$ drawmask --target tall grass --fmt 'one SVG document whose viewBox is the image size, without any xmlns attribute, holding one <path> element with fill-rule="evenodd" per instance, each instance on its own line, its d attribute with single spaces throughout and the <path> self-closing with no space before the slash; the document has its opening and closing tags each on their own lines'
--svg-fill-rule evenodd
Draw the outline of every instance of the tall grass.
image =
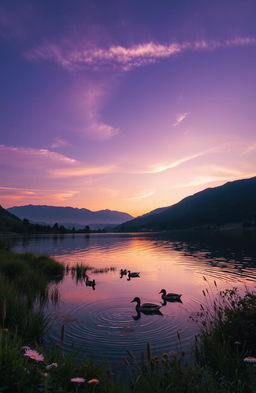
<svg viewBox="0 0 256 393">
<path fill-rule="evenodd" d="M 40 341 L 49 322 L 47 318 L 40 307 L 41 304 L 48 299 L 49 284 L 54 280 L 62 278 L 64 273 L 64 266 L 48 257 L 38 257 L 31 254 L 18 254 L 5 250 L 0 250 L 0 328 L 9 329 L 25 338 L 29 337 L 31 341 L 35 340 Z"/>
<path fill-rule="evenodd" d="M 248 356 L 256 356 L 256 294 L 252 292 L 248 291 L 242 296 L 236 287 L 225 291 L 219 291 L 215 297 L 208 291 L 204 293 L 206 299 L 207 307 L 201 306 L 201 311 L 191 317 L 200 324 L 201 330 L 195 344 L 195 352 L 197 363 L 202 366 L 208 369 L 228 392 L 241 393 L 255 392 L 256 380 L 256 373 L 253 365 L 247 363 L 243 360 Z"/>
</svg>

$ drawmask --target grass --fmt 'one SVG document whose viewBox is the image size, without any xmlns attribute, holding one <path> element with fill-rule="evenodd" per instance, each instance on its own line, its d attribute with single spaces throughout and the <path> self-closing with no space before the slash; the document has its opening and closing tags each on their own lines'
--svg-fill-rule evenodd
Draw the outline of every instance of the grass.
<svg viewBox="0 0 256 393">
<path fill-rule="evenodd" d="M 28 337 L 32 340 L 36 340 L 39 342 L 42 338 L 48 324 L 48 320 L 40 306 L 47 301 L 49 294 L 49 284 L 54 281 L 59 280 L 63 277 L 64 269 L 62 265 L 50 258 L 43 256 L 38 257 L 31 254 L 16 254 L 7 250 L 0 250 L 0 327 L 14 331 L 21 336 Z"/>
<path fill-rule="evenodd" d="M 244 295 L 240 295 L 236 287 L 230 290 L 221 291 L 213 298 L 209 291 L 204 292 L 208 306 L 201 306 L 201 311 L 191 317 L 201 325 L 201 330 L 195 345 L 195 352 L 197 363 L 206 368 L 216 379 L 227 392 L 241 393 L 256 392 L 256 371 L 254 365 L 246 363 L 244 360 L 247 356 L 256 356 L 256 294 L 247 290 Z"/>
</svg>

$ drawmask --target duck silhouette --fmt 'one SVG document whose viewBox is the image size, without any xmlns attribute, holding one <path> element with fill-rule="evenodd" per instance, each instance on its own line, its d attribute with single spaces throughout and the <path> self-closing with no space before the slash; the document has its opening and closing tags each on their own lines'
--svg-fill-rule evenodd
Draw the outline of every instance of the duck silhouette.
<svg viewBox="0 0 256 393">
<path fill-rule="evenodd" d="M 95 289 L 95 287 L 96 283 L 94 279 L 93 280 L 89 280 L 89 277 L 86 275 L 85 285 L 88 286 L 92 287 L 93 289 L 94 291 Z"/>
<path fill-rule="evenodd" d="M 140 272 L 131 272 L 129 269 L 128 272 L 128 280 L 127 278 L 128 282 L 131 278 L 136 278 L 136 277 L 140 278 Z"/>
<path fill-rule="evenodd" d="M 166 293 L 166 291 L 167 290 L 163 289 L 158 293 L 161 294 L 162 292 L 162 298 L 164 301 L 175 302 L 181 302 L 182 304 L 181 297 L 182 295 L 181 294 L 173 293 Z"/>
<path fill-rule="evenodd" d="M 142 305 L 139 297 L 135 297 L 131 302 L 136 302 L 136 315 L 132 315 L 132 317 L 134 320 L 138 320 L 141 318 L 141 314 L 148 315 L 163 315 L 160 310 L 161 306 L 156 304 L 148 303 L 143 303 Z"/>
</svg>

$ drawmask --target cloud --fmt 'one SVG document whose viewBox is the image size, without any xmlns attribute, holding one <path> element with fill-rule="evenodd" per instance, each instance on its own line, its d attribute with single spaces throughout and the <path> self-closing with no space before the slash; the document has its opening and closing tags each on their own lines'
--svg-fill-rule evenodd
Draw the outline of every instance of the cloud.
<svg viewBox="0 0 256 393">
<path fill-rule="evenodd" d="M 64 201 L 69 201 L 72 205 L 74 200 L 82 202 L 88 200 L 88 192 L 90 192 L 90 202 L 92 206 L 95 199 L 95 193 L 98 193 L 98 183 L 101 175 L 108 174 L 116 170 L 113 165 L 98 166 L 91 164 L 87 164 L 61 154 L 45 149 L 35 149 L 31 148 L 0 145 L 0 192 L 1 202 L 7 206 L 30 203 L 35 204 L 60 204 Z M 107 194 L 104 190 L 104 198 Z M 98 194 L 102 199 L 102 194 Z"/>
<path fill-rule="evenodd" d="M 142 200 L 150 197 L 154 195 L 155 194 L 155 190 L 146 190 L 139 194 L 129 198 L 126 199 L 131 200 Z"/>
<path fill-rule="evenodd" d="M 59 153 L 53 152 L 47 149 L 37 149 L 25 147 L 18 147 L 12 146 L 0 145 L 0 162 L 4 162 L 7 161 L 10 165 L 13 163 L 15 164 L 18 160 L 21 165 L 25 164 L 30 162 L 26 160 L 32 160 L 35 158 L 40 162 L 53 162 L 63 164 L 70 164 L 72 165 L 76 163 L 75 159 L 65 156 Z"/>
<path fill-rule="evenodd" d="M 44 204 L 49 198 L 56 203 L 60 203 L 69 199 L 78 194 L 79 194 L 79 191 L 73 190 L 68 190 L 62 191 L 55 189 L 39 189 L 33 188 L 33 191 L 31 188 L 13 187 L 4 187 L 0 186 L 0 192 L 1 200 L 5 202 L 6 200 L 6 205 L 10 206 L 17 203 L 20 204 L 26 204 L 30 203 L 35 204 Z"/>
<path fill-rule="evenodd" d="M 59 44 L 48 42 L 28 51 L 24 55 L 28 60 L 45 61 L 53 61 L 69 71 L 73 71 L 78 70 L 84 67 L 89 67 L 95 69 L 102 67 L 107 67 L 120 69 L 124 71 L 128 71 L 134 68 L 143 66 L 154 63 L 160 60 L 170 58 L 186 51 L 193 51 L 214 50 L 219 48 L 252 45 L 256 45 L 256 38 L 252 37 L 235 37 L 235 38 L 222 41 L 206 40 L 178 42 L 174 42 L 166 44 L 162 44 L 155 42 L 148 42 L 126 47 L 121 45 L 111 46 L 109 48 L 89 47 L 80 47 L 73 43 L 66 40 Z"/>
<path fill-rule="evenodd" d="M 154 165 L 151 170 L 150 170 L 145 173 L 151 173 L 155 174 L 160 173 L 169 169 L 172 169 L 177 167 L 187 162 L 205 155 L 208 154 L 223 151 L 223 146 L 218 146 L 213 148 L 205 150 L 201 152 L 191 155 L 181 158 L 169 163 L 165 163 Z"/>
<path fill-rule="evenodd" d="M 97 175 L 101 174 L 112 173 L 115 167 L 113 166 L 103 166 L 99 167 L 78 167 L 72 168 L 58 169 L 54 169 L 49 171 L 51 177 L 59 178 L 64 177 L 62 178 L 69 177 L 77 177 L 93 175 Z"/>
<path fill-rule="evenodd" d="M 84 125 L 81 130 L 81 133 L 86 135 L 93 139 L 103 141 L 111 138 L 119 133 L 119 129 L 112 126 L 101 120 L 100 115 L 100 110 L 102 106 L 104 100 L 107 94 L 107 88 L 97 83 L 88 87 L 83 93 L 81 100 L 79 104 L 80 110 L 83 115 L 84 119 Z"/>
<path fill-rule="evenodd" d="M 50 151 L 46 149 L 38 149 L 19 147 L 0 145 L 0 166 L 6 170 L 0 170 L 1 179 L 8 179 L 8 170 L 14 177 L 27 178 L 32 177 L 36 180 L 39 175 L 42 178 L 51 179 L 49 178 L 82 177 L 92 175 L 96 175 L 108 173 L 115 168 L 112 166 L 99 166 L 97 167 L 84 164 L 74 159 L 55 152 Z"/>
<path fill-rule="evenodd" d="M 230 180 L 234 180 L 234 178 L 229 176 L 209 176 L 205 175 L 207 176 L 197 176 L 185 183 L 175 185 L 174 188 L 188 187 L 205 185 L 206 184 L 216 182 L 221 182 Z"/>
<path fill-rule="evenodd" d="M 60 137 L 55 137 L 53 141 L 50 146 L 52 148 L 58 148 L 70 145 L 69 142 L 68 142 L 64 139 Z"/>
<path fill-rule="evenodd" d="M 232 169 L 221 166 L 215 165 L 211 165 L 208 170 L 213 170 L 218 173 L 222 173 L 237 176 L 242 176 L 243 174 L 244 173 L 235 169 Z"/>
<path fill-rule="evenodd" d="M 173 127 L 175 127 L 181 123 L 181 122 L 187 118 L 190 113 L 191 112 L 183 112 L 185 113 L 180 113 L 176 115 L 176 120 L 174 124 L 173 122 Z"/>
</svg>

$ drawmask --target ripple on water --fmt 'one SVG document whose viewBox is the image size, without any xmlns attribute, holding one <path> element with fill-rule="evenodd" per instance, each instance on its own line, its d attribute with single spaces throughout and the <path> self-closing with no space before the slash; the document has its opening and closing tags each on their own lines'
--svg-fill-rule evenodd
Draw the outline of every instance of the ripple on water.
<svg viewBox="0 0 256 393">
<path fill-rule="evenodd" d="M 132 318 L 136 315 L 136 311 L 130 303 L 128 299 L 117 299 L 105 300 L 98 302 L 93 302 L 69 307 L 65 315 L 56 313 L 54 326 L 51 330 L 51 334 L 50 339 L 56 342 L 60 339 L 60 329 L 63 323 L 65 326 L 65 336 L 63 346 L 65 351 L 75 353 L 79 358 L 88 357 L 94 359 L 102 358 L 111 362 L 123 358 L 126 354 L 126 350 L 131 350 L 138 355 L 141 351 L 145 351 L 146 343 L 150 342 L 154 353 L 159 353 L 184 349 L 192 342 L 193 330 L 187 319 L 187 310 L 179 303 L 169 303 L 161 309 L 163 315 L 145 315 L 141 313 L 141 317 L 137 321 Z M 180 336 L 180 341 L 178 341 L 177 331 Z"/>
</svg>

